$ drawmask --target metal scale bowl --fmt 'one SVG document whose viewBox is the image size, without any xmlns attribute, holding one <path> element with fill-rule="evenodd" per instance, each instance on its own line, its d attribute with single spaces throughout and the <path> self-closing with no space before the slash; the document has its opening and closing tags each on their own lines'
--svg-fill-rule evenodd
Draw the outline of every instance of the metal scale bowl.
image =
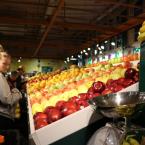
<svg viewBox="0 0 145 145">
<path fill-rule="evenodd" d="M 131 91 L 129 92 L 123 92 L 111 94 L 106 95 L 97 97 L 90 100 L 89 99 L 89 103 L 95 107 L 95 108 L 101 112 L 101 114 L 105 116 L 106 117 L 112 118 L 123 117 L 127 117 L 133 114 L 139 105 L 145 103 L 145 95 L 140 93 L 136 91 Z"/>
<path fill-rule="evenodd" d="M 94 106 L 92 107 L 94 108 L 100 112 L 103 116 L 111 118 L 117 118 L 121 117 L 125 118 L 125 120 L 123 124 L 123 126 L 119 127 L 122 124 L 122 122 L 118 122 L 118 124 L 117 125 L 113 124 L 112 127 L 115 129 L 120 128 L 118 129 L 122 130 L 122 134 L 120 134 L 119 144 L 123 144 L 122 143 L 125 137 L 129 131 L 133 130 L 133 128 L 131 127 L 129 127 L 129 119 L 131 115 L 132 117 L 134 113 L 136 114 L 137 112 L 141 110 L 141 109 L 140 105 L 145 103 L 145 95 L 144 93 L 140 93 L 135 91 L 131 91 L 129 92 L 122 92 L 111 94 L 106 95 L 97 97 L 90 100 L 89 101 L 90 105 Z"/>
</svg>

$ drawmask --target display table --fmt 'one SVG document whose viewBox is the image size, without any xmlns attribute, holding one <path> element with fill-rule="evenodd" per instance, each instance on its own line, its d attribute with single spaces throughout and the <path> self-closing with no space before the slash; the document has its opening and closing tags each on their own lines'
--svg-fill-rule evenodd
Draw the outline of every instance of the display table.
<svg viewBox="0 0 145 145">
<path fill-rule="evenodd" d="M 102 118 L 102 116 L 98 113 L 90 106 L 87 107 L 77 112 L 50 124 L 49 125 L 37 130 L 35 130 L 34 125 L 33 118 L 30 105 L 29 99 L 28 98 L 29 109 L 29 113 L 30 131 L 30 135 L 33 139 L 36 145 L 48 145 L 53 143 L 53 145 L 57 145 L 61 144 L 66 145 L 71 143 L 71 145 L 73 145 L 73 143 L 79 145 L 85 145 L 87 141 L 87 137 L 88 139 L 96 129 L 100 127 L 100 123 L 98 123 Z M 138 83 L 137 83 L 133 85 L 121 91 L 121 92 L 126 91 L 137 91 L 138 89 Z M 89 129 L 87 128 L 92 128 L 90 132 L 87 131 L 91 129 Z M 78 141 L 77 138 L 80 138 Z M 99 127 L 97 126 L 98 124 L 99 126 Z M 83 139 L 85 140 L 80 140 Z"/>
</svg>

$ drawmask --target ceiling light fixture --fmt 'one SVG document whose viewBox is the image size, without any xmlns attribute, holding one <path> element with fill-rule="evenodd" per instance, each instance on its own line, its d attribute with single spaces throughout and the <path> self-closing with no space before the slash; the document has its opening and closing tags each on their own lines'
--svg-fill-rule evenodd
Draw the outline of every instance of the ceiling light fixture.
<svg viewBox="0 0 145 145">
<path fill-rule="evenodd" d="M 108 41 L 105 41 L 106 44 Z"/>
<path fill-rule="evenodd" d="M 98 47 L 99 50 L 102 50 L 100 49 L 102 48 Z"/>
<path fill-rule="evenodd" d="M 100 46 L 102 47 L 100 48 L 104 50 L 105 47 L 104 46 Z"/>
<path fill-rule="evenodd" d="M 18 60 L 19 64 L 21 61 L 19 58 Z"/>
<path fill-rule="evenodd" d="M 94 52 L 95 56 L 98 52 L 96 49 Z"/>
<path fill-rule="evenodd" d="M 90 49 L 92 48 L 88 48 L 88 51 L 92 50 Z"/>
<path fill-rule="evenodd" d="M 111 45 L 114 46 L 115 46 L 115 42 L 111 42 Z"/>
<path fill-rule="evenodd" d="M 86 51 L 87 50 L 83 50 L 84 54 Z"/>
</svg>

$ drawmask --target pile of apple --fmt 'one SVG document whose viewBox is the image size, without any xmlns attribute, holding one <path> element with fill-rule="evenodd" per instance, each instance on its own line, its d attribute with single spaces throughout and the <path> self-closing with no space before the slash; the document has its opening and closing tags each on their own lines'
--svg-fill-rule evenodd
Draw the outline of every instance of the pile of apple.
<svg viewBox="0 0 145 145">
<path fill-rule="evenodd" d="M 35 128 L 38 129 L 43 127 L 62 118 L 80 110 L 88 106 L 88 100 L 98 96 L 104 95 L 112 93 L 115 93 L 139 81 L 139 73 L 138 69 L 128 67 L 125 72 L 123 77 L 116 79 L 108 79 L 106 83 L 99 81 L 94 82 L 85 93 L 80 93 L 76 96 L 73 96 L 66 101 L 67 100 L 60 100 L 54 105 L 56 106 L 47 106 L 44 110 L 43 112 L 36 112 L 33 117 L 34 117 Z"/>
</svg>

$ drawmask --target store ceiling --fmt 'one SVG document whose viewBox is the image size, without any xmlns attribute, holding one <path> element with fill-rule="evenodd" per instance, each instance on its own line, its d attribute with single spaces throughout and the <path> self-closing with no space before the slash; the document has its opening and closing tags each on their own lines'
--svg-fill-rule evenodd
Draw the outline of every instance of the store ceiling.
<svg viewBox="0 0 145 145">
<path fill-rule="evenodd" d="M 145 19 L 145 15 L 144 11 L 145 7 L 144 0 L 0 0 L 0 43 L 10 52 L 12 56 L 17 57 L 25 57 L 48 58 L 63 59 L 74 54 L 79 53 L 82 49 L 90 46 L 95 42 L 100 42 L 104 40 L 108 39 L 120 33 L 142 23 Z"/>
</svg>

